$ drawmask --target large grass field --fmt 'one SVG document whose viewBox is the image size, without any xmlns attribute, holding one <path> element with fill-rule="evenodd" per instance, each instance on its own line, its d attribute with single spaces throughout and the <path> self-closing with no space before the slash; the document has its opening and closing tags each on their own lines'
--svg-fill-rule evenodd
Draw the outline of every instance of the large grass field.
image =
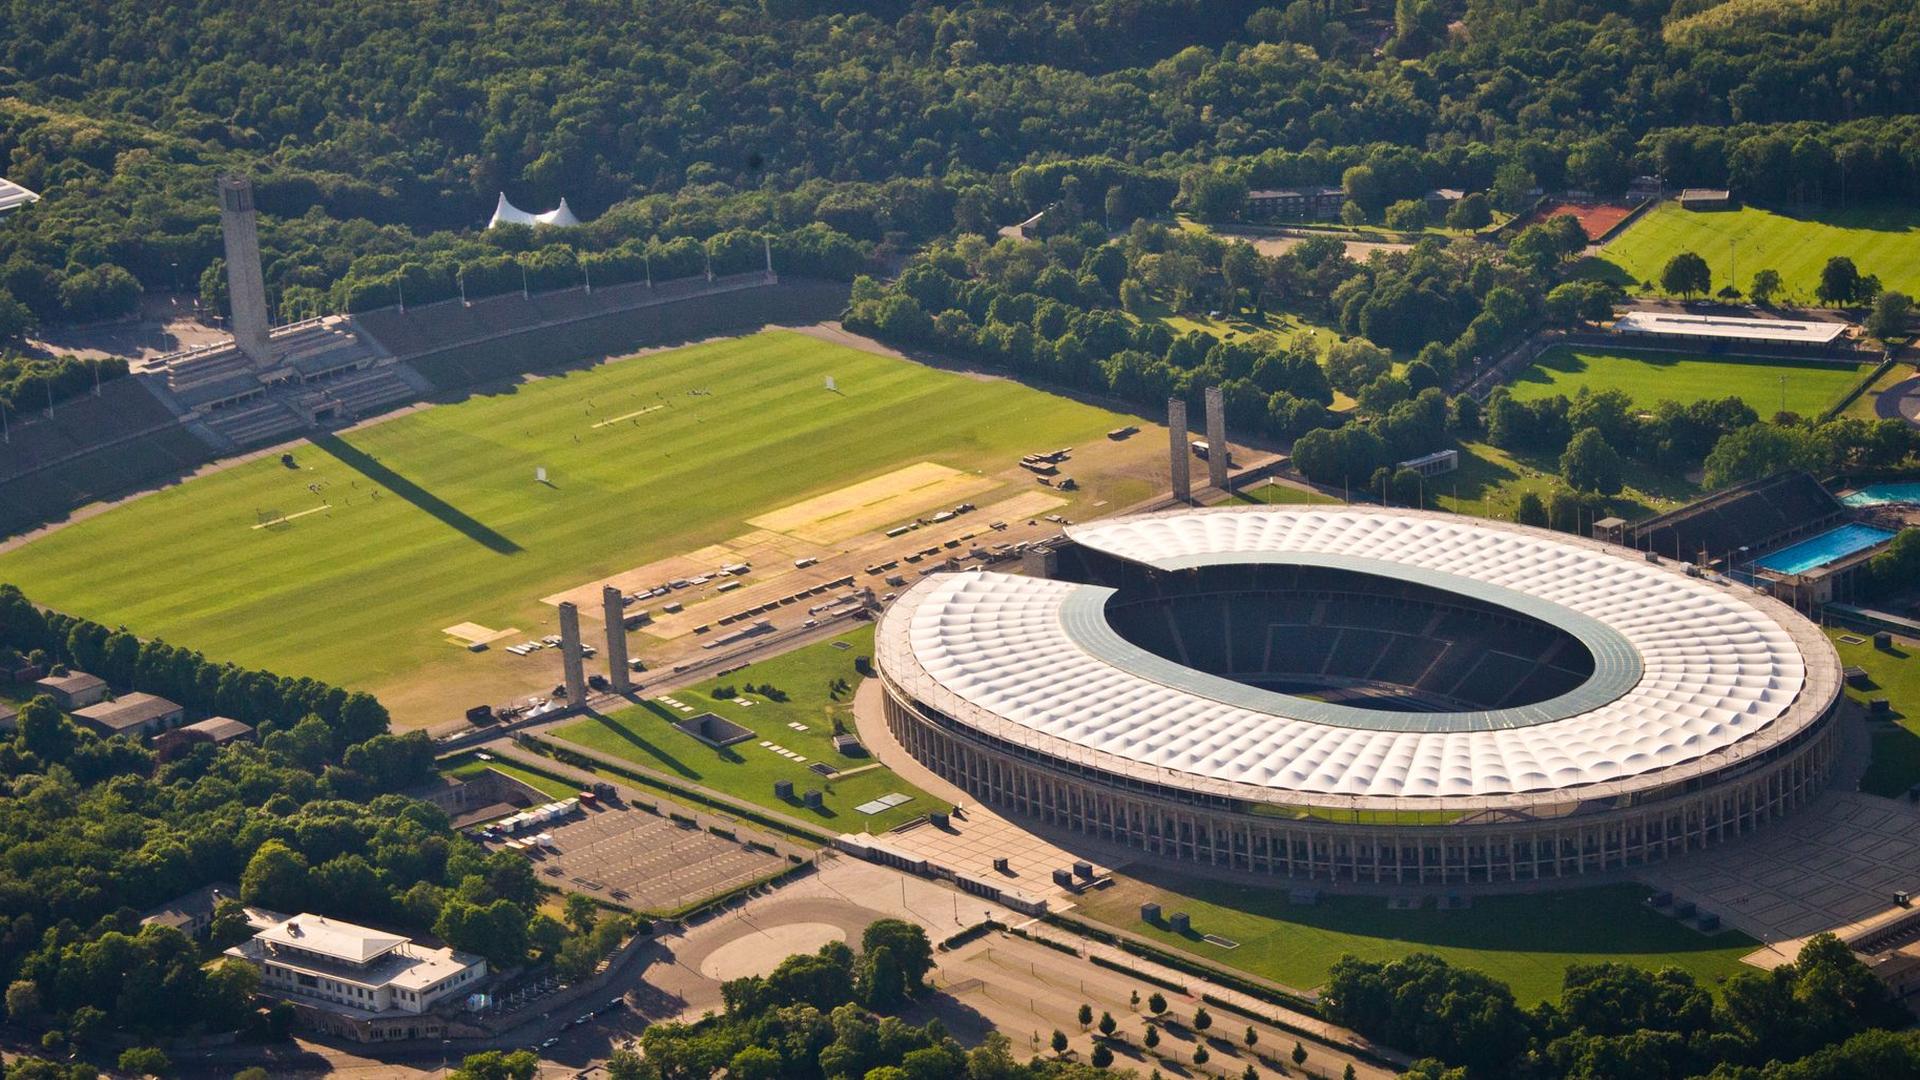
<svg viewBox="0 0 1920 1080">
<path fill-rule="evenodd" d="M 1920 207 L 1889 206 L 1835 211 L 1786 212 L 1750 207 L 1718 212 L 1689 212 L 1670 202 L 1651 211 L 1602 249 L 1600 272 L 1631 280 L 1658 284 L 1661 270 L 1672 256 L 1686 250 L 1701 255 L 1711 267 L 1713 292 L 1728 284 L 1730 272 L 1738 275 L 1732 284 L 1743 293 L 1749 289 L 1756 270 L 1772 268 L 1782 276 L 1786 301 L 1813 303 L 1822 267 L 1831 256 L 1850 256 L 1862 274 L 1877 274 L 1884 288 L 1913 294 L 1920 289 Z"/>
<path fill-rule="evenodd" d="M 1663 399 L 1684 402 L 1738 395 L 1765 418 L 1782 409 L 1783 391 L 1786 411 L 1813 417 L 1832 405 L 1867 374 L 1859 365 L 1786 360 L 1758 360 L 1665 353 L 1558 347 L 1544 351 L 1539 360 L 1512 380 L 1511 389 L 1515 399 L 1527 400 L 1563 394 L 1572 399 L 1582 388 L 1592 391 L 1619 389 L 1627 392 L 1638 406 L 1651 407 Z"/>
<path fill-rule="evenodd" d="M 210 656 L 381 692 L 404 722 L 449 718 L 485 695 L 486 682 L 533 670 L 497 653 L 471 657 L 440 632 L 462 621 L 551 633 L 555 615 L 537 597 L 747 532 L 745 518 L 925 459 L 962 470 L 1002 473 L 1033 447 L 1098 444 L 1120 416 L 1005 381 L 950 373 L 788 332 L 772 332 L 671 350 L 518 384 L 505 391 L 419 411 L 294 448 L 295 469 L 268 455 L 139 499 L 0 556 L 0 581 L 16 583 L 39 602 L 203 651 Z M 1093 475 L 1068 512 L 1100 499 L 1121 506 L 1148 493 L 1146 480 Z M 256 528 L 264 519 L 297 515 L 280 526 Z M 535 483 L 535 467 L 545 467 L 550 483 Z"/>
<path fill-rule="evenodd" d="M 1830 628 L 1828 632 L 1844 665 L 1862 667 L 1868 674 L 1867 688 L 1846 687 L 1846 696 L 1860 704 L 1874 698 L 1886 698 L 1890 704 L 1890 724 L 1871 720 L 1872 750 L 1871 761 L 1861 783 L 1862 791 L 1888 797 L 1902 797 L 1911 786 L 1920 782 L 1920 661 L 1913 646 L 1896 639 L 1891 651 L 1882 651 L 1871 645 L 1871 634 Z"/>
<path fill-rule="evenodd" d="M 657 698 L 607 716 L 584 719 L 558 730 L 558 737 L 840 832 L 881 832 L 938 807 L 934 800 L 870 758 L 842 756 L 831 744 L 837 718 L 852 732 L 851 701 L 861 676 L 856 666 L 872 657 L 873 629 L 869 626 L 824 642 L 813 644 L 667 696 L 693 709 L 686 713 Z M 710 711 L 755 731 L 755 738 L 718 749 L 674 727 L 673 721 Z M 774 781 L 791 780 L 797 794 L 813 788 L 822 791 L 824 808 L 816 811 L 774 796 Z M 894 792 L 911 796 L 910 802 L 869 816 L 853 808 Z M 865 770 L 831 782 L 808 768 L 818 761 L 846 770 Z M 809 759 L 801 764 L 758 745 L 767 740 Z M 788 697 L 784 702 L 744 688 L 749 684 L 763 689 L 769 684 Z M 845 680 L 847 689 L 834 693 L 829 689 L 835 679 Z M 721 697 L 715 690 L 730 687 L 735 694 Z"/>
<path fill-rule="evenodd" d="M 1217 964 L 1238 968 L 1299 989 L 1312 989 L 1322 984 L 1332 963 L 1345 953 L 1377 962 L 1421 951 L 1436 953 L 1452 964 L 1479 970 L 1510 985 L 1522 1005 L 1557 998 L 1565 969 L 1569 964 L 1614 961 L 1652 968 L 1679 966 L 1710 987 L 1741 967 L 1740 959 L 1759 944 L 1736 930 L 1704 935 L 1644 905 L 1647 888 L 1626 884 L 1544 893 L 1473 897 L 1470 908 L 1440 911 L 1431 900 L 1419 911 L 1390 910 L 1384 897 L 1323 895 L 1315 906 L 1292 906 L 1287 888 L 1269 884 L 1243 886 L 1153 871 L 1153 878 L 1125 877 L 1112 887 L 1086 894 L 1079 905 L 1092 918 L 1154 939 Z M 1150 899 L 1167 911 L 1189 913 L 1192 933 L 1181 934 L 1140 921 L 1139 904 Z M 1240 943 L 1227 950 L 1200 939 L 1211 933 Z"/>
</svg>

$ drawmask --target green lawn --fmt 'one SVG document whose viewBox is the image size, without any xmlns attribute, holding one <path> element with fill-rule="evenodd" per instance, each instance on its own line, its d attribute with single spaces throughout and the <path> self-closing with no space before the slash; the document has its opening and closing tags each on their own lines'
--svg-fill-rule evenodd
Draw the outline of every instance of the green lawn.
<svg viewBox="0 0 1920 1080">
<path fill-rule="evenodd" d="M 810 645 L 668 696 L 694 710 L 684 713 L 657 698 L 608 716 L 585 719 L 558 730 L 558 737 L 840 832 L 882 832 L 941 805 L 881 765 L 832 782 L 809 769 L 812 763 L 825 762 L 847 771 L 873 765 L 873 758 L 843 756 L 832 747 L 833 723 L 837 717 L 852 731 L 851 689 L 832 695 L 828 688 L 836 677 L 856 687 L 861 679 L 855 664 L 871 657 L 874 633 L 870 626 L 821 643 Z M 672 721 L 710 711 L 756 731 L 754 739 L 717 749 L 675 728 Z M 782 779 L 793 781 L 796 794 L 812 788 L 822 790 L 824 807 L 818 811 L 775 797 L 773 783 Z M 857 812 L 854 807 L 895 791 L 913 797 L 911 802 L 869 816 Z M 748 684 L 771 685 L 789 696 L 784 703 L 743 689 Z M 809 759 L 801 764 L 758 745 L 764 739 Z M 737 697 L 721 698 L 712 692 L 720 686 L 735 688 Z M 796 722 L 808 727 L 803 733 L 788 726 Z"/>
<path fill-rule="evenodd" d="M 1507 982 L 1523 1005 L 1557 997 L 1565 967 L 1577 963 L 1616 961 L 1654 968 L 1676 965 L 1710 987 L 1741 967 L 1740 958 L 1759 944 L 1736 930 L 1704 935 L 1645 906 L 1646 888 L 1629 884 L 1530 894 L 1472 897 L 1469 909 L 1442 911 L 1431 900 L 1419 911 L 1391 911 L 1384 896 L 1323 896 L 1317 906 L 1293 906 L 1285 882 L 1240 886 L 1153 870 L 1147 876 L 1122 878 L 1114 887 L 1085 894 L 1079 905 L 1088 916 L 1181 949 L 1214 963 L 1242 969 L 1296 988 L 1311 989 L 1323 983 L 1330 965 L 1344 953 L 1379 961 L 1423 950 Z M 1138 905 L 1151 899 L 1166 911 L 1190 914 L 1192 933 L 1183 935 L 1140 921 Z M 1209 933 L 1240 943 L 1228 950 L 1200 939 Z"/>
<path fill-rule="evenodd" d="M 444 775 L 466 778 L 488 771 L 499 773 L 519 781 L 556 800 L 572 797 L 579 793 L 579 787 L 532 771 L 498 758 L 488 761 L 481 760 L 474 751 L 445 759 L 438 764 L 439 771 Z"/>
<path fill-rule="evenodd" d="M 34 600 L 244 664 L 417 699 L 423 716 L 399 715 L 402 723 L 449 718 L 473 701 L 439 701 L 446 685 L 465 682 L 475 700 L 488 700 L 473 680 L 510 678 L 512 658 L 468 654 L 440 631 L 462 621 L 551 633 L 554 614 L 539 596 L 748 532 L 744 518 L 920 461 L 997 474 L 1034 447 L 1095 444 L 1124 418 L 1008 381 L 973 378 L 781 331 L 687 347 L 541 379 L 295 447 L 294 470 L 270 455 L 148 496 L 0 556 L 0 580 L 20 585 Z M 1093 475 L 1074 505 L 1140 496 Z M 266 517 L 303 514 L 274 528 L 254 528 Z M 1026 487 L 1004 486 L 973 498 L 980 503 Z M 550 484 L 535 483 L 535 467 L 546 468 Z"/>
<path fill-rule="evenodd" d="M 1803 416 L 1814 416 L 1828 408 L 1865 376 L 1862 366 L 1808 361 L 1745 359 L 1558 347 L 1544 351 L 1539 360 L 1512 380 L 1511 389 L 1515 399 L 1526 400 L 1563 394 L 1572 399 L 1582 387 L 1591 390 L 1619 389 L 1627 392 L 1638 406 L 1651 407 L 1663 399 L 1684 402 L 1738 395 L 1765 418 L 1782 409 L 1783 378 L 1785 409 Z"/>
<path fill-rule="evenodd" d="M 1782 276 L 1787 301 L 1813 303 L 1820 273 L 1828 257 L 1850 256 L 1862 274 L 1877 274 L 1884 288 L 1914 294 L 1920 290 L 1920 207 L 1887 205 L 1840 211 L 1784 212 L 1751 207 L 1719 212 L 1692 212 L 1670 202 L 1651 211 L 1604 248 L 1601 257 L 1614 274 L 1657 285 L 1662 268 L 1673 255 L 1689 250 L 1702 256 L 1710 265 L 1714 292 L 1728 283 L 1730 271 L 1738 275 L 1733 284 L 1744 293 L 1750 287 L 1755 271 L 1772 268 Z"/>
<path fill-rule="evenodd" d="M 1864 690 L 1848 686 L 1845 691 L 1850 699 L 1863 703 L 1870 698 L 1886 698 L 1890 701 L 1892 725 L 1870 720 L 1872 735 L 1872 760 L 1861 782 L 1862 791 L 1889 797 L 1901 797 L 1914 783 L 1920 783 L 1920 659 L 1915 656 L 1915 647 L 1896 638 L 1891 652 L 1882 652 L 1871 645 L 1871 634 L 1831 628 L 1827 630 L 1844 665 L 1865 668 L 1870 682 Z M 1862 644 L 1847 644 L 1841 637 L 1865 638 Z"/>
<path fill-rule="evenodd" d="M 1544 501 L 1562 481 L 1558 480 L 1556 453 L 1506 451 L 1486 443 L 1468 442 L 1460 444 L 1460 467 L 1455 472 L 1435 477 L 1429 485 L 1430 497 L 1440 508 L 1471 515 L 1513 520 L 1520 498 L 1530 490 Z M 1623 461 L 1624 490 L 1610 501 L 1615 512 L 1631 520 L 1672 509 L 1699 496 L 1698 486 L 1679 473 L 1656 469 L 1635 458 Z"/>
</svg>

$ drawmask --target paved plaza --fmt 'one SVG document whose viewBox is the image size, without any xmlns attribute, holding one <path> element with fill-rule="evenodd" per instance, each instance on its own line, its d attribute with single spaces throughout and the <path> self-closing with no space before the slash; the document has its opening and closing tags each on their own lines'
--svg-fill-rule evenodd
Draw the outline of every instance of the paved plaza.
<svg viewBox="0 0 1920 1080">
<path fill-rule="evenodd" d="M 1773 946 L 1788 945 L 1822 930 L 1838 930 L 1889 910 L 1895 890 L 1920 890 L 1920 806 L 1854 792 L 1830 792 L 1811 806 L 1743 840 L 1642 871 L 1639 879 L 1721 916 L 1724 921 Z"/>
</svg>

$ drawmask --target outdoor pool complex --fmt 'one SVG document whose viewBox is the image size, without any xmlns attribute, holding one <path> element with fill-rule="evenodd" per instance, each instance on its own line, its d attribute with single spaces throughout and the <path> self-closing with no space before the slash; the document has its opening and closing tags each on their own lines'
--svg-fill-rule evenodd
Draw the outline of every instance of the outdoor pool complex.
<svg viewBox="0 0 1920 1080">
<path fill-rule="evenodd" d="M 1842 496 L 1841 503 L 1853 507 L 1868 507 L 1893 504 L 1907 504 L 1920 505 L 1920 483 L 1912 482 L 1871 484 Z"/>
<path fill-rule="evenodd" d="M 1756 567 L 1784 574 L 1801 574 L 1875 546 L 1892 538 L 1895 534 L 1887 530 L 1859 524 L 1847 524 L 1765 556 L 1755 561 Z"/>
</svg>

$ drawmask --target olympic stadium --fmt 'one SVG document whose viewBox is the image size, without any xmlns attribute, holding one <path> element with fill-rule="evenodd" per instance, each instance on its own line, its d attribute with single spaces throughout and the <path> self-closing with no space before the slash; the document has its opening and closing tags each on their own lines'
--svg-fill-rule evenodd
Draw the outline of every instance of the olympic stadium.
<svg viewBox="0 0 1920 1080">
<path fill-rule="evenodd" d="M 1500 883 L 1571 877 L 1664 860 L 1746 833 L 1808 801 L 1824 784 L 1835 752 L 1841 665 L 1824 635 L 1784 605 L 1746 588 L 1692 576 L 1681 565 L 1617 546 L 1537 529 L 1437 513 L 1376 508 L 1244 508 L 1141 514 L 1068 527 L 1043 577 L 977 572 L 930 575 L 902 594 L 879 623 L 875 653 L 890 731 L 919 761 L 990 805 L 1161 857 L 1297 878 L 1388 884 Z"/>
</svg>

